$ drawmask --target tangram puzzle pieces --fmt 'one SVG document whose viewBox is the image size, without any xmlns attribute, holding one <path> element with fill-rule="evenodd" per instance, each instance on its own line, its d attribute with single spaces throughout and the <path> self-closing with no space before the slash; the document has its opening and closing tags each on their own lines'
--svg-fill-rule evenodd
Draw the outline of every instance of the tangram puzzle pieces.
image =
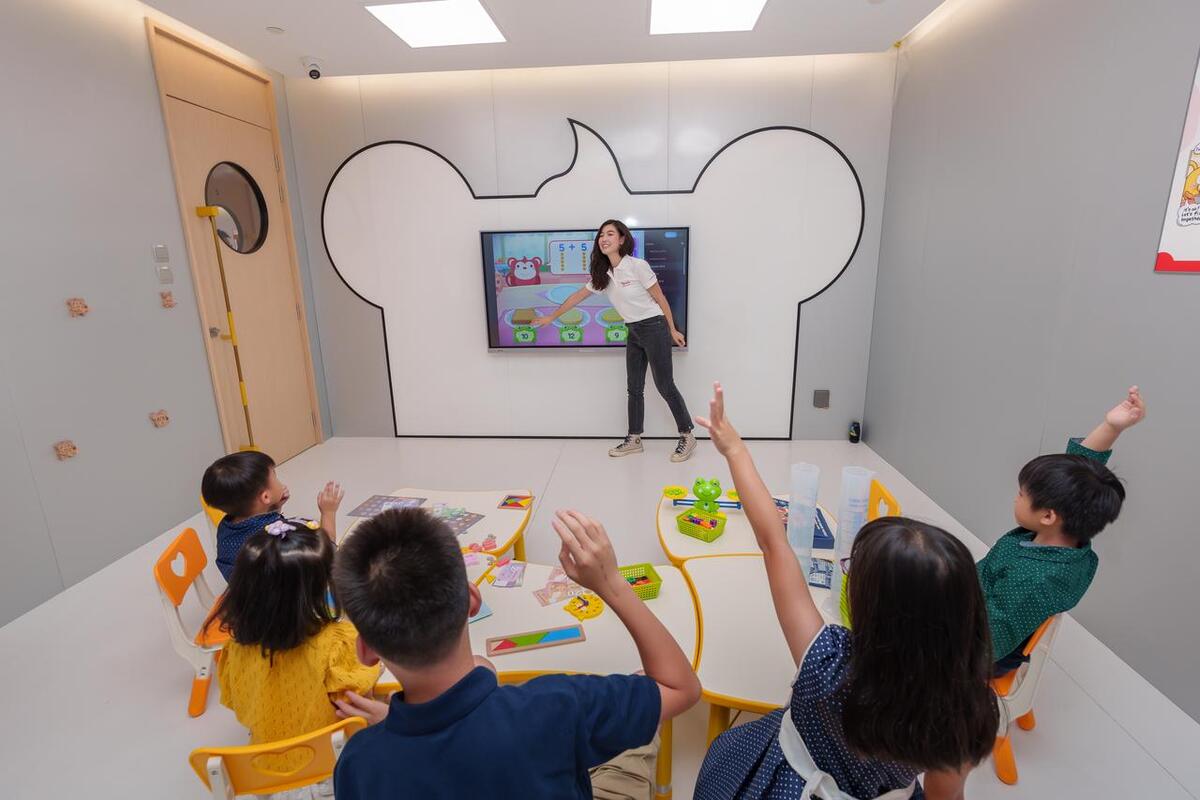
<svg viewBox="0 0 1200 800">
<path fill-rule="evenodd" d="M 526 509 L 530 507 L 533 499 L 533 495 L 506 495 L 501 501 L 497 508 L 506 509 Z"/>
</svg>

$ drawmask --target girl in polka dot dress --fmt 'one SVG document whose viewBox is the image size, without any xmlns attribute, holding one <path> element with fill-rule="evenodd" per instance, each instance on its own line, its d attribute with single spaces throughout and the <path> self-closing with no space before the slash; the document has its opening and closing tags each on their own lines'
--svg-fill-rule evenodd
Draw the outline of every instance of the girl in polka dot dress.
<svg viewBox="0 0 1200 800">
<path fill-rule="evenodd" d="M 717 383 L 708 419 L 697 418 L 729 465 L 744 509 L 763 554 L 777 617 L 798 670 L 787 708 L 729 730 L 714 741 L 701 768 L 694 795 L 697 800 L 808 798 L 847 800 L 918 798 L 945 800 L 961 798 L 967 772 L 991 751 L 998 727 L 998 708 L 989 684 L 992 660 L 985 606 L 972 557 L 963 544 L 940 528 L 901 517 L 882 517 L 861 528 L 846 563 L 852 629 L 823 623 L 768 491 L 746 447 L 725 416 L 722 389 Z M 924 788 L 916 778 L 926 772 Z"/>
</svg>

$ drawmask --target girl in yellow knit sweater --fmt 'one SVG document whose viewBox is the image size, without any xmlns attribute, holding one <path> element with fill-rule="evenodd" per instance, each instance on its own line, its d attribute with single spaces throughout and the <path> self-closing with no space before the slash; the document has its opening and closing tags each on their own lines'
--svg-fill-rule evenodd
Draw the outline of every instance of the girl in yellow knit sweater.
<svg viewBox="0 0 1200 800">
<path fill-rule="evenodd" d="M 265 743 L 297 736 L 338 721 L 334 701 L 348 691 L 367 695 L 378 679 L 380 668 L 363 666 L 356 657 L 356 631 L 350 622 L 340 620 L 341 610 L 329 587 L 335 546 L 316 523 L 298 519 L 284 519 L 271 523 L 248 539 L 237 557 L 230 584 L 221 599 L 215 621 L 230 631 L 231 639 L 221 655 L 218 670 L 222 704 L 233 710 L 239 721 L 249 729 L 251 743 Z M 270 767 L 287 770 L 289 765 L 281 763 Z"/>
</svg>

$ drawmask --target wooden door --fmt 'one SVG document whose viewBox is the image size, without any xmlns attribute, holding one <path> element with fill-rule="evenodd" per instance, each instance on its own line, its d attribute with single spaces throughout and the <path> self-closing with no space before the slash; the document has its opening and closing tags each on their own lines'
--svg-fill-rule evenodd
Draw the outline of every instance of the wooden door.
<svg viewBox="0 0 1200 800">
<path fill-rule="evenodd" d="M 321 440 L 314 381 L 285 186 L 281 172 L 273 99 L 268 77 L 233 64 L 154 24 L 148 23 L 197 299 L 226 450 L 231 452 L 249 445 L 248 418 L 255 445 L 281 462 Z M 221 238 L 215 241 L 209 217 L 197 216 L 197 207 L 221 206 Z M 235 338 L 243 379 L 239 381 L 234 349 Z M 229 329 L 225 288 L 235 328 Z M 233 175 L 237 186 L 220 179 Z"/>
</svg>

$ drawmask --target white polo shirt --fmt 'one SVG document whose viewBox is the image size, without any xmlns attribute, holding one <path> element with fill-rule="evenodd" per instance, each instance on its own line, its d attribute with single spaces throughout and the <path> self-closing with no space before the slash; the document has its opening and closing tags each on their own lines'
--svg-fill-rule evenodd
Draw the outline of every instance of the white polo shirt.
<svg viewBox="0 0 1200 800">
<path fill-rule="evenodd" d="M 603 292 L 599 291 L 589 281 L 586 287 L 591 293 L 604 294 L 626 323 L 641 321 L 662 314 L 662 309 L 649 294 L 648 289 L 656 283 L 657 279 L 648 263 L 641 259 L 626 254 L 617 265 L 609 271 L 610 280 Z"/>
</svg>

